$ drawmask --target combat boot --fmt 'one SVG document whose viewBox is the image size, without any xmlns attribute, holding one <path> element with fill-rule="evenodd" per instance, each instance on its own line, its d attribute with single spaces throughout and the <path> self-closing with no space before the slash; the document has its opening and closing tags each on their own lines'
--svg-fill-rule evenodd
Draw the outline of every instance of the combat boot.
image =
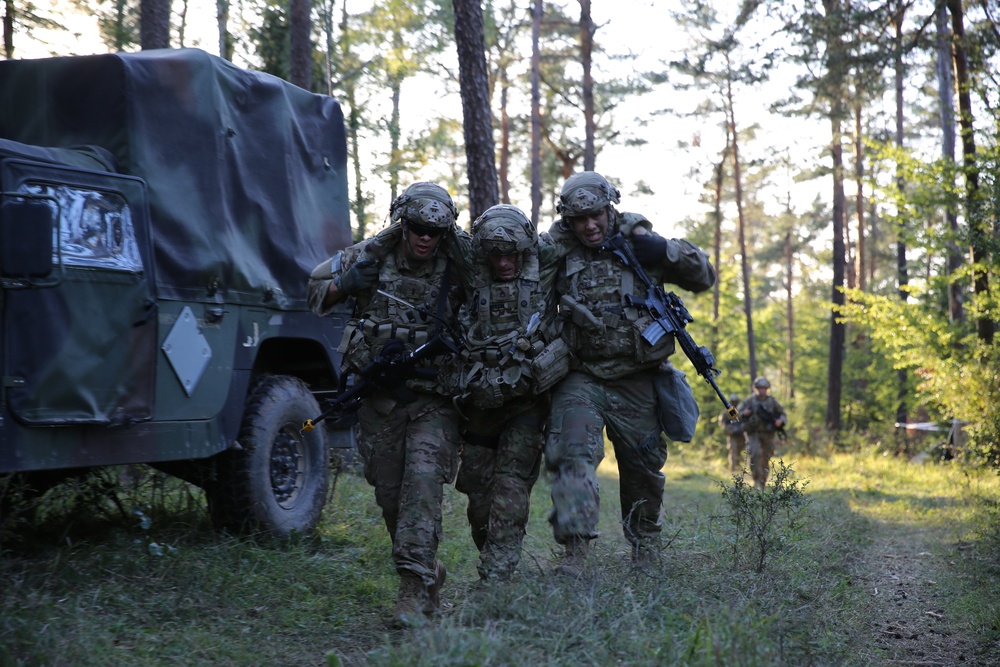
<svg viewBox="0 0 1000 667">
<path fill-rule="evenodd" d="M 439 560 L 435 560 L 434 573 L 435 580 L 433 584 L 427 588 L 427 594 L 430 607 L 428 613 L 435 613 L 440 610 L 441 605 L 440 600 L 440 591 L 446 580 L 446 569 L 443 563 Z"/>
<path fill-rule="evenodd" d="M 573 578 L 578 578 L 583 574 L 586 559 L 589 551 L 589 540 L 581 537 L 571 537 L 566 541 L 564 554 L 561 562 L 555 569 L 555 574 L 562 576 Z"/>
<path fill-rule="evenodd" d="M 396 604 L 393 614 L 391 624 L 398 628 L 412 627 L 423 624 L 426 620 L 425 613 L 430 604 L 426 587 L 420 576 L 405 570 L 401 575 Z"/>
<path fill-rule="evenodd" d="M 658 566 L 660 564 L 661 550 L 659 542 L 654 539 L 647 538 L 639 541 L 631 547 L 631 557 L 634 566 L 641 569 Z"/>
</svg>

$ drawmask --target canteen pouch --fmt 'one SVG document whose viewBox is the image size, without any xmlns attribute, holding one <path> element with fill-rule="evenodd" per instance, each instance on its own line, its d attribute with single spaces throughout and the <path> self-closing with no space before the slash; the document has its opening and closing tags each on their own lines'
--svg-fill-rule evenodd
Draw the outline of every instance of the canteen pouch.
<svg viewBox="0 0 1000 667">
<path fill-rule="evenodd" d="M 685 374 L 672 366 L 669 362 L 663 362 L 654 373 L 653 383 L 656 399 L 658 419 L 662 430 L 670 440 L 677 442 L 690 442 L 694 434 L 700 412 L 699 408 Z"/>
</svg>

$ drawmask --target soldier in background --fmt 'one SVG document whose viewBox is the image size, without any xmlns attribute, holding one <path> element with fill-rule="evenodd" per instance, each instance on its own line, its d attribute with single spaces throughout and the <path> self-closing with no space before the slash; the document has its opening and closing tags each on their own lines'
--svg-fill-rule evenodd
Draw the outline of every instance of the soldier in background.
<svg viewBox="0 0 1000 667">
<path fill-rule="evenodd" d="M 354 315 L 346 327 L 340 349 L 344 356 L 345 372 L 359 372 L 388 349 L 414 350 L 439 332 L 443 322 L 455 323 L 462 296 L 445 252 L 440 252 L 443 243 L 457 243 L 456 208 L 447 191 L 434 183 L 419 182 L 410 186 L 390 204 L 398 241 L 386 246 L 384 233 L 343 250 L 312 270 L 308 294 L 311 309 L 322 316 L 350 297 L 355 300 Z M 401 579 L 393 619 L 397 625 L 412 625 L 435 613 L 440 606 L 439 593 L 445 578 L 445 567 L 436 557 L 442 526 L 443 486 L 455 479 L 460 438 L 458 415 L 450 400 L 438 393 L 436 377 L 406 379 L 406 397 L 396 388 L 382 388 L 364 399 L 358 412 L 359 426 L 358 447 L 367 481 L 374 486 L 375 497 L 392 540 L 392 556 Z M 427 368 L 435 367 L 430 358 L 420 363 Z"/>
<path fill-rule="evenodd" d="M 723 410 L 717 419 L 726 437 L 730 468 L 731 472 L 740 472 L 743 468 L 743 456 L 745 441 L 742 422 L 732 422 L 727 411 Z M 738 394 L 732 393 L 728 399 L 731 405 L 736 406 L 741 402 Z"/>
<path fill-rule="evenodd" d="M 774 453 L 774 441 L 776 432 L 783 433 L 787 420 L 784 409 L 776 399 L 769 394 L 770 383 L 765 377 L 759 376 L 753 382 L 753 393 L 741 403 L 738 409 L 740 413 L 746 436 L 746 444 L 750 459 L 750 467 L 755 486 L 760 490 L 765 487 L 769 472 L 769 463 Z"/>
<path fill-rule="evenodd" d="M 652 224 L 640 214 L 618 212 L 613 205 L 620 201 L 620 193 L 596 172 L 580 172 L 565 180 L 557 208 L 562 217 L 551 228 L 552 239 L 571 248 L 560 265 L 555 287 L 561 296 L 560 315 L 565 318 L 563 335 L 578 361 L 567 377 L 554 389 L 545 452 L 546 467 L 553 472 L 552 491 L 553 509 L 550 518 L 556 542 L 566 547 L 556 573 L 576 577 L 583 571 L 590 541 L 598 537 L 599 493 L 596 469 L 604 454 L 604 428 L 613 445 L 620 473 L 621 522 L 635 562 L 641 563 L 658 554 L 664 476 L 661 471 L 668 455 L 658 420 L 653 380 L 658 366 L 674 351 L 674 335 L 665 335 L 651 346 L 641 334 L 654 321 L 645 307 L 627 303 L 625 294 L 642 300 L 646 287 L 615 255 L 600 248 L 611 235 L 622 233 L 654 283 L 669 282 L 698 293 L 714 285 L 716 275 L 705 253 L 685 240 L 663 238 L 651 232 Z"/>
<path fill-rule="evenodd" d="M 455 368 L 441 375 L 452 379 L 443 389 L 457 395 L 466 421 L 463 426 L 463 445 L 456 488 L 469 497 L 467 514 L 475 544 L 480 551 L 479 574 L 483 580 L 510 580 L 518 564 L 530 508 L 530 492 L 538 477 L 544 441 L 544 428 L 549 409 L 548 388 L 565 375 L 569 366 L 569 349 L 558 336 L 552 288 L 553 248 L 547 243 L 540 248 L 535 227 L 521 210 L 511 205 L 496 205 L 484 212 L 472 225 L 472 256 L 478 264 L 468 296 L 468 346 Z"/>
</svg>

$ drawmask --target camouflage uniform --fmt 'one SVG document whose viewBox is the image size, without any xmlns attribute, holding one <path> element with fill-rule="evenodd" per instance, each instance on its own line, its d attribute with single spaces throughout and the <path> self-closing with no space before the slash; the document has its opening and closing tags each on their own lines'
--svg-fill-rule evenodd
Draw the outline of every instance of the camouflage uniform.
<svg viewBox="0 0 1000 667">
<path fill-rule="evenodd" d="M 468 347 L 456 367 L 446 374 L 452 381 L 448 390 L 459 396 L 466 419 L 463 431 L 464 442 L 456 488 L 470 499 L 467 512 L 473 538 L 481 554 L 478 569 L 482 579 L 509 579 L 518 564 L 529 513 L 531 490 L 539 474 L 548 406 L 548 388 L 568 370 L 568 349 L 557 336 L 551 286 L 554 269 L 554 247 L 544 239 L 540 247 L 533 225 L 519 209 L 502 205 L 489 208 L 473 225 L 473 254 L 478 260 L 469 296 L 469 318 Z M 490 252 L 518 258 L 517 274 L 506 280 L 495 276 L 486 258 Z M 545 281 L 539 263 L 545 261 Z"/>
<path fill-rule="evenodd" d="M 738 472 L 742 470 L 743 466 L 742 460 L 745 442 L 745 437 L 743 433 L 743 422 L 731 422 L 728 412 L 724 410 L 718 417 L 718 424 L 722 428 L 726 437 L 730 468 L 732 472 Z M 740 401 L 738 394 L 731 394 L 729 397 L 730 405 L 737 406 Z"/>
<path fill-rule="evenodd" d="M 396 387 L 381 388 L 363 400 L 359 413 L 358 447 L 367 481 L 375 487 L 375 497 L 392 540 L 392 555 L 402 580 L 397 615 L 403 602 L 429 614 L 437 608 L 436 592 L 443 579 L 443 568 L 435 559 L 441 534 L 443 486 L 455 479 L 460 438 L 457 412 L 449 399 L 439 394 L 435 378 L 406 379 L 407 396 L 402 396 Z M 388 247 L 381 235 L 350 247 L 314 269 L 309 284 L 310 306 L 321 316 L 332 310 L 323 303 L 330 283 L 347 274 L 355 264 L 374 261 L 378 263 L 377 282 L 355 293 L 354 318 L 349 321 L 341 344 L 346 372 L 360 372 L 390 340 L 399 341 L 410 352 L 435 334 L 440 323 L 426 313 L 442 313 L 446 319 L 454 321 L 463 296 L 447 268 L 450 261 L 440 249 L 427 261 L 412 261 L 402 247 L 406 240 Z M 435 201 L 427 195 L 430 184 L 419 183 L 409 187 L 393 204 L 393 219 L 402 220 L 405 230 L 408 218 L 426 222 L 429 214 L 408 209 L 407 202 L 421 204 Z M 430 215 L 431 226 L 447 226 L 447 234 L 454 234 L 454 208 L 446 192 L 433 185 L 431 195 L 439 190 L 451 205 L 450 215 L 438 216 L 435 209 Z M 449 277 L 448 297 L 442 305 L 439 294 L 447 270 Z M 417 367 L 436 368 L 435 360 L 421 361 Z M 406 303 L 389 298 L 383 292 L 394 295 Z"/>
<path fill-rule="evenodd" d="M 738 409 L 744 426 L 747 450 L 750 458 L 750 468 L 756 487 L 761 488 L 765 487 L 769 472 L 769 463 L 774 453 L 774 444 L 776 429 L 775 421 L 781 420 L 781 428 L 788 422 L 784 409 L 774 397 L 768 394 L 753 393 L 741 403 Z M 764 377 L 757 377 L 753 383 L 754 387 L 770 388 L 770 384 Z"/>
<path fill-rule="evenodd" d="M 660 472 L 668 456 L 657 417 L 653 379 L 657 367 L 674 351 L 674 337 L 666 334 L 652 347 L 641 335 L 652 320 L 647 310 L 625 304 L 624 293 L 641 297 L 646 288 L 625 265 L 611 253 L 577 242 L 571 218 L 592 215 L 602 206 L 608 211 L 606 238 L 620 231 L 635 248 L 636 228 L 652 229 L 643 215 L 616 212 L 611 204 L 619 202 L 618 192 L 597 174 L 585 171 L 566 180 L 559 205 L 563 217 L 551 229 L 554 240 L 575 245 L 561 264 L 555 287 L 561 296 L 560 314 L 565 320 L 564 337 L 579 360 L 573 371 L 554 390 L 545 454 L 546 467 L 553 472 L 551 521 L 556 542 L 567 545 L 567 560 L 573 551 L 586 553 L 586 542 L 598 536 L 599 490 L 595 471 L 604 454 L 604 427 L 613 445 L 620 472 L 621 518 L 625 537 L 633 547 L 633 556 L 641 557 L 659 536 L 664 475 Z M 666 252 L 644 268 L 655 283 L 671 282 L 691 291 L 702 291 L 714 284 L 715 273 L 705 253 L 685 240 L 668 240 L 650 235 Z"/>
</svg>

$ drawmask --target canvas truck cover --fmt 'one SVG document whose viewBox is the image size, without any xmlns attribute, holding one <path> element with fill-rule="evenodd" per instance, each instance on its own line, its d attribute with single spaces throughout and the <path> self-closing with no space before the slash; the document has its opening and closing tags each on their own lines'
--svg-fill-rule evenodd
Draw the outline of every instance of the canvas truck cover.
<svg viewBox="0 0 1000 667">
<path fill-rule="evenodd" d="M 346 142 L 342 111 L 335 99 L 308 92 L 270 75 L 239 69 L 228 62 L 197 49 L 166 50 L 0 62 L 0 138 L 51 148 L 97 146 L 111 152 L 119 172 L 143 178 L 148 186 L 158 298 L 305 309 L 306 278 L 313 267 L 350 242 L 349 208 L 347 199 Z"/>
</svg>

